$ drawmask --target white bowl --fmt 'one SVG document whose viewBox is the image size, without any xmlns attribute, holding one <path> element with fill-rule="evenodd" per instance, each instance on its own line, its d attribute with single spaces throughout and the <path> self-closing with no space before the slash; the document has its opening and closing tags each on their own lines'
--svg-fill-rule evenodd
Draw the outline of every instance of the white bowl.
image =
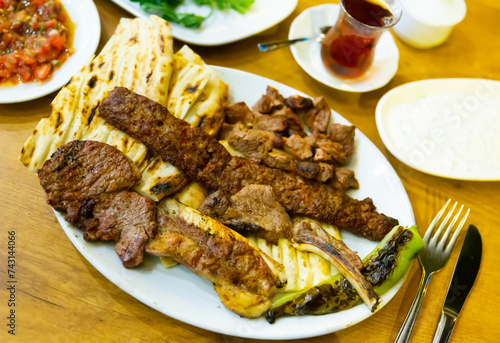
<svg viewBox="0 0 500 343">
<path fill-rule="evenodd" d="M 435 47 L 445 42 L 449 36 L 454 26 L 463 20 L 466 14 L 466 5 L 464 0 L 401 0 L 402 4 L 403 12 L 401 19 L 394 27 L 394 31 L 398 37 L 406 43 L 414 47 L 423 49 Z"/>
<path fill-rule="evenodd" d="M 15 103 L 27 101 L 39 98 L 58 90 L 68 82 L 73 75 L 78 71 L 87 63 L 93 55 L 98 45 L 100 38 L 100 20 L 98 12 L 92 0 L 60 0 L 62 4 L 75 26 L 73 41 L 74 52 L 60 68 L 54 72 L 51 78 L 39 84 L 35 82 L 29 82 L 7 87 L 0 87 L 0 103 Z"/>
</svg>

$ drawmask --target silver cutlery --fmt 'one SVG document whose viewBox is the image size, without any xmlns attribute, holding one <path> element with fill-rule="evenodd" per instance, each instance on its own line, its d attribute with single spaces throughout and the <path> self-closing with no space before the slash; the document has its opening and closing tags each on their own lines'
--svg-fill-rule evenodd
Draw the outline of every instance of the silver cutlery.
<svg viewBox="0 0 500 343">
<path fill-rule="evenodd" d="M 308 41 L 313 40 L 319 43 L 322 42 L 326 34 L 332 26 L 324 26 L 319 28 L 315 29 L 315 36 L 311 37 L 307 37 L 299 38 L 288 40 L 278 41 L 265 43 L 261 43 L 257 44 L 260 51 L 263 52 L 268 52 L 273 51 L 277 49 L 287 47 L 294 44 L 298 42 Z"/>
<path fill-rule="evenodd" d="M 473 285 L 480 267 L 482 251 L 482 241 L 479 232 L 475 226 L 470 225 L 467 231 L 455 268 L 453 276 L 450 282 L 448 293 L 444 302 L 439 323 L 438 323 L 432 343 L 444 343 L 448 342 L 461 309 Z"/>
<path fill-rule="evenodd" d="M 431 276 L 436 272 L 442 269 L 448 260 L 461 230 L 464 225 L 470 210 L 468 209 L 456 228 L 448 243 L 448 240 L 451 233 L 464 207 L 463 204 L 454 216 L 449 225 L 445 228 L 457 206 L 457 201 L 448 212 L 436 231 L 435 228 L 443 215 L 451 200 L 449 199 L 433 220 L 426 232 L 423 239 L 425 245 L 418 258 L 422 269 L 422 275 L 418 291 L 394 343 L 399 343 L 408 342 L 429 283 Z"/>
</svg>

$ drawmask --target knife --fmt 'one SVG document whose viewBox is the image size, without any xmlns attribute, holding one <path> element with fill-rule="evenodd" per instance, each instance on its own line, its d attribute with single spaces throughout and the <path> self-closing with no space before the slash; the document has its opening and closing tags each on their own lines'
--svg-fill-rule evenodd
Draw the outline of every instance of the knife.
<svg viewBox="0 0 500 343">
<path fill-rule="evenodd" d="M 482 251 L 482 241 L 478 230 L 475 226 L 470 225 L 467 231 L 448 291 L 442 310 L 441 316 L 438 324 L 435 333 L 432 343 L 444 343 L 448 342 L 461 309 L 473 285 L 480 267 Z"/>
</svg>

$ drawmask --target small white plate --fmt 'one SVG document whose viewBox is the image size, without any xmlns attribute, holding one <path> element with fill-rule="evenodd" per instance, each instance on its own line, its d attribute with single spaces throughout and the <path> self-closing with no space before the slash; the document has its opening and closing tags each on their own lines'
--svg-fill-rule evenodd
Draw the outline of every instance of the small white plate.
<svg viewBox="0 0 500 343">
<path fill-rule="evenodd" d="M 399 51 L 391 34 L 388 30 L 380 38 L 375 51 L 374 62 L 368 71 L 359 78 L 350 80 L 337 78 L 328 72 L 324 66 L 320 56 L 320 49 L 321 45 L 313 40 L 297 43 L 291 47 L 291 51 L 295 59 L 302 69 L 315 79 L 320 82 L 330 87 L 349 92 L 368 92 L 382 87 L 388 83 L 394 76 L 398 68 Z M 295 18 L 291 25 L 288 38 L 292 39 L 304 37 L 311 37 L 315 36 L 315 29 L 321 27 L 335 24 L 339 14 L 339 5 L 333 4 L 324 4 L 314 7 L 308 8 Z"/>
<path fill-rule="evenodd" d="M 273 339 L 297 339 L 323 335 L 352 326 L 373 315 L 364 303 L 341 312 L 318 316 L 281 317 L 273 324 L 268 324 L 264 318 L 252 319 L 242 318 L 224 307 L 210 282 L 197 276 L 181 265 L 170 269 L 164 268 L 156 257 L 147 255 L 144 263 L 137 268 L 127 269 L 122 266 L 111 242 L 99 242 L 89 243 L 83 240 L 81 231 L 65 221 L 63 214 L 56 212 L 57 219 L 70 240 L 85 258 L 100 272 L 113 283 L 138 300 L 162 313 L 189 324 L 223 334 L 240 337 L 269 340 Z M 378 211 L 398 219 L 401 225 L 408 226 L 415 224 L 411 203 L 397 174 L 382 154 L 364 134 L 356 130 L 355 146 L 357 151 L 348 165 L 355 172 L 360 185 L 359 189 L 350 191 L 349 195 L 357 199 L 372 198 Z M 220 67 L 213 67 L 221 79 L 229 85 L 229 102 L 244 101 L 250 105 L 258 100 L 268 85 L 277 89 L 285 97 L 296 94 L 308 96 L 288 86 L 263 77 L 238 70 Z M 342 232 L 343 241 L 363 258 L 375 247 L 377 243 L 354 235 L 348 232 Z M 398 291 L 403 283 L 407 274 L 382 296 L 378 310 L 385 306 Z M 347 125 L 350 123 L 333 110 L 332 115 L 335 122 Z"/>
<path fill-rule="evenodd" d="M 66 84 L 74 74 L 82 68 L 90 59 L 97 47 L 100 39 L 100 21 L 98 12 L 92 0 L 60 0 L 68 14 L 75 27 L 73 42 L 74 54 L 67 59 L 58 70 L 55 71 L 50 79 L 38 85 L 35 81 L 7 87 L 0 86 L 0 103 L 16 103 L 36 99 L 51 93 L 57 90 Z"/>
<path fill-rule="evenodd" d="M 434 79 L 412 82 L 392 89 L 381 98 L 376 109 L 376 121 L 378 130 L 384 144 L 395 157 L 407 165 L 422 172 L 445 178 L 482 181 L 500 181 L 500 82 L 481 79 L 451 79 Z"/>
<path fill-rule="evenodd" d="M 241 14 L 233 10 L 226 10 L 224 11 L 214 10 L 211 16 L 204 21 L 199 29 L 195 29 L 187 28 L 179 24 L 171 23 L 173 37 L 187 43 L 203 46 L 216 46 L 231 43 L 246 38 L 264 31 L 281 22 L 291 14 L 297 5 L 298 0 L 255 0 L 247 12 Z M 139 17 L 148 17 L 150 14 L 146 12 L 141 8 L 139 3 L 128 0 L 111 0 L 115 3 L 129 12 Z M 178 12 L 193 13 L 204 16 L 209 15 L 210 9 L 208 6 L 198 6 L 193 4 L 192 0 L 185 0 L 185 4 L 178 8 Z"/>
</svg>

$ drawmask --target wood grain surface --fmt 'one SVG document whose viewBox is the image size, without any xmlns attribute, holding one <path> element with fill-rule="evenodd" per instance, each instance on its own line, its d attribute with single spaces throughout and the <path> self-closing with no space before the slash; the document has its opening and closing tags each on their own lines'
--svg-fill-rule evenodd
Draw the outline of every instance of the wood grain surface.
<svg viewBox="0 0 500 343">
<path fill-rule="evenodd" d="M 194 327 L 163 315 L 136 300 L 107 280 L 82 257 L 62 231 L 45 199 L 37 177 L 17 161 L 21 148 L 41 117 L 50 113 L 49 105 L 55 93 L 34 101 L 0 106 L 0 272 L 0 342 L 249 342 L 253 340 L 226 336 Z M 383 145 L 376 128 L 374 115 L 376 104 L 384 93 L 403 83 L 430 78 L 461 77 L 500 79 L 500 2 L 493 0 L 473 0 L 467 2 L 468 12 L 464 21 L 457 26 L 445 44 L 430 50 L 416 50 L 395 39 L 400 51 L 399 69 L 393 80 L 382 89 L 364 94 L 351 94 L 331 89 L 317 82 L 300 69 L 287 48 L 266 54 L 258 53 L 257 42 L 286 38 L 291 21 L 306 8 L 323 3 L 315 0 L 301 0 L 292 15 L 269 32 L 221 47 L 192 47 L 208 63 L 252 72 L 288 85 L 314 97 L 324 95 L 331 107 L 354 124 L 374 142 L 397 171 L 409 195 L 420 231 L 424 232 L 436 212 L 449 197 L 471 208 L 470 222 L 478 227 L 483 238 L 483 258 L 480 272 L 455 328 L 451 342 L 498 342 L 500 335 L 499 296 L 500 270 L 500 182 L 468 182 L 444 179 L 424 174 L 406 167 L 393 157 Z M 375 315 L 357 325 L 335 333 L 306 340 L 310 342 L 393 342 L 415 295 L 420 277 L 420 270 L 416 262 L 403 287 L 390 303 Z M 445 269 L 433 277 L 412 336 L 412 342 L 430 342 L 436 325 L 458 253 L 456 250 Z M 8 335 L 7 247 L 8 233 L 12 229 L 16 232 L 16 336 Z M 102 33 L 99 50 L 112 34 L 120 17 L 131 16 L 108 0 L 95 0 L 101 17 Z M 175 51 L 182 46 L 182 42 L 175 42 Z"/>
</svg>

